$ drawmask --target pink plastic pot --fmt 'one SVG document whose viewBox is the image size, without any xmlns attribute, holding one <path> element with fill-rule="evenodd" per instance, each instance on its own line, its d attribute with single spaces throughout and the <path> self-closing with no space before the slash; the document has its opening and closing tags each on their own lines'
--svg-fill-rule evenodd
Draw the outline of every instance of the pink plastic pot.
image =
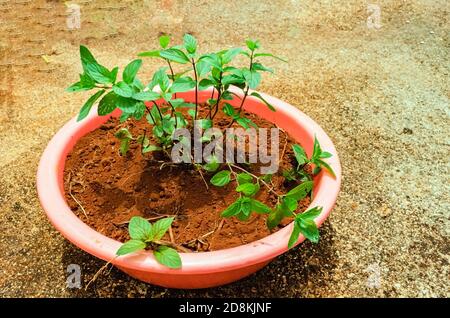
<svg viewBox="0 0 450 318">
<path fill-rule="evenodd" d="M 116 258 L 115 254 L 121 243 L 98 233 L 80 220 L 70 209 L 65 199 L 63 184 L 63 173 L 66 157 L 78 140 L 87 133 L 98 128 L 112 116 L 117 116 L 121 113 L 117 111 L 110 116 L 98 117 L 95 108 L 86 119 L 78 123 L 75 118 L 68 122 L 52 139 L 43 153 L 38 169 L 37 178 L 37 188 L 41 204 L 51 222 L 61 234 L 78 247 L 91 254 L 106 261 L 111 261 L 116 266 L 133 277 L 149 283 L 166 287 L 187 289 L 212 287 L 229 283 L 250 275 L 263 267 L 276 257 L 286 251 L 293 223 L 277 232 L 260 240 L 237 247 L 218 251 L 195 253 L 181 253 L 182 268 L 176 270 L 167 268 L 157 263 L 151 252 L 144 251 Z M 336 174 L 336 179 L 324 172 L 317 176 L 314 189 L 315 197 L 310 207 L 323 206 L 323 211 L 315 221 L 319 227 L 328 216 L 335 203 L 340 188 L 341 178 L 341 168 L 336 150 L 331 140 L 317 123 L 296 108 L 276 98 L 260 94 L 276 108 L 277 112 L 272 112 L 258 100 L 252 97 L 247 98 L 245 109 L 281 127 L 301 144 L 310 156 L 313 148 L 314 135 L 318 138 L 323 150 L 334 154 L 328 161 Z M 199 102 L 205 102 L 210 96 L 212 91 L 200 91 Z M 190 102 L 194 102 L 194 92 L 186 92 L 179 96 Z M 239 103 L 238 99 L 231 103 L 236 107 Z M 305 239 L 301 236 L 297 244 Z"/>
</svg>

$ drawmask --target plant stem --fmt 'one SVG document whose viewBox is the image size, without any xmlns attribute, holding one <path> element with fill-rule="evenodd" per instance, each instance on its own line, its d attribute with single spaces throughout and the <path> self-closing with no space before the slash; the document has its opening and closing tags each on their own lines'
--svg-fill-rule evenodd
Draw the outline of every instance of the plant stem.
<svg viewBox="0 0 450 318">
<path fill-rule="evenodd" d="M 82 205 L 76 198 L 72 193 L 72 192 L 71 188 L 72 190 L 71 174 L 69 174 L 69 194 L 72 198 L 78 205 L 81 209 L 86 218 L 88 218 L 88 216 L 83 206 Z"/>
<path fill-rule="evenodd" d="M 112 87 L 108 86 L 105 86 L 95 85 L 96 88 L 109 89 L 113 88 Z"/>
<path fill-rule="evenodd" d="M 154 243 L 160 245 L 162 245 L 170 247 L 177 249 L 182 252 L 189 253 L 190 253 L 193 251 L 180 245 L 175 243 L 169 242 L 171 241 L 160 240 L 156 240 L 151 243 Z"/>
<path fill-rule="evenodd" d="M 213 106 L 211 105 L 209 109 L 209 111 L 208 115 L 209 119 L 212 119 L 212 110 Z M 213 85 L 211 96 L 210 99 L 212 100 L 214 98 L 214 94 L 215 88 Z"/>
<path fill-rule="evenodd" d="M 171 115 L 172 117 L 175 111 L 175 108 L 174 107 L 170 101 L 168 101 L 168 103 L 171 107 Z M 178 124 L 178 120 L 176 116 L 175 117 L 175 129 L 177 129 Z"/>
<path fill-rule="evenodd" d="M 242 111 L 245 100 L 248 95 L 249 90 L 249 86 L 248 85 L 244 94 L 244 96 L 242 100 L 238 111 L 238 114 L 239 116 Z"/>
<path fill-rule="evenodd" d="M 147 129 L 145 128 L 144 127 L 144 132 L 141 144 L 142 151 L 143 150 L 146 136 Z"/>
<path fill-rule="evenodd" d="M 171 73 L 172 79 L 173 82 L 175 80 L 174 76 L 174 72 L 170 61 L 168 59 L 165 59 L 167 62 Z M 177 97 L 177 95 L 176 94 L 178 93 L 174 93 L 175 100 Z"/>
<path fill-rule="evenodd" d="M 267 187 L 268 191 L 273 193 L 279 197 L 281 196 L 268 184 L 262 179 L 254 174 L 241 167 L 234 164 L 227 163 L 228 166 L 231 167 L 235 168 L 249 174 L 250 175 L 258 180 L 258 182 L 260 182 Z"/>
<path fill-rule="evenodd" d="M 232 169 L 232 167 L 228 162 L 227 165 L 230 171 L 233 175 L 235 179 L 236 182 L 239 182 L 237 181 L 238 179 L 236 172 Z M 242 195 L 243 194 L 239 193 L 239 197 L 242 197 Z"/>
<path fill-rule="evenodd" d="M 222 96 L 222 88 L 223 90 L 222 83 L 222 77 L 223 73 L 221 72 L 220 71 L 219 81 L 219 85 L 218 96 L 217 101 L 215 105 L 215 111 L 212 117 L 212 121 L 214 119 L 218 111 L 219 107 L 219 103 Z"/>
<path fill-rule="evenodd" d="M 195 113 L 194 120 L 198 119 L 197 118 L 198 104 L 198 80 L 195 61 L 192 57 L 192 62 L 194 74 L 195 82 Z"/>
<path fill-rule="evenodd" d="M 192 155 L 191 156 L 191 162 L 199 173 L 206 187 L 206 188 L 208 192 L 209 188 L 207 181 L 205 179 L 203 174 L 201 170 L 201 167 L 199 167 L 194 163 L 194 159 Z"/>
<path fill-rule="evenodd" d="M 146 107 L 147 111 L 151 118 L 154 124 L 156 124 L 156 123 L 155 119 L 152 114 L 151 111 L 148 106 L 144 103 L 145 107 Z"/>
<path fill-rule="evenodd" d="M 162 113 L 161 112 L 156 102 L 154 101 L 152 101 L 152 102 L 157 109 L 161 120 L 163 119 Z"/>
<path fill-rule="evenodd" d="M 245 101 L 248 94 L 250 88 L 248 84 L 247 85 L 246 90 L 245 90 L 243 98 L 242 98 L 240 106 L 238 111 L 238 115 L 240 115 L 242 111 L 244 104 Z M 253 63 L 253 57 L 254 51 L 251 52 L 250 61 L 250 65 L 249 67 L 250 71 L 251 71 Z M 232 125 L 235 121 L 234 117 L 233 119 L 230 123 L 228 127 L 228 128 L 232 126 Z"/>
</svg>

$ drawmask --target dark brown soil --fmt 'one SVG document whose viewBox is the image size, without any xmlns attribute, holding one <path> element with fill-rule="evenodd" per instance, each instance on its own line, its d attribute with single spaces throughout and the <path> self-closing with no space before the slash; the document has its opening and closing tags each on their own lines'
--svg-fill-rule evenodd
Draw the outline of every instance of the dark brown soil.
<svg viewBox="0 0 450 318">
<path fill-rule="evenodd" d="M 144 119 L 139 122 L 130 120 L 122 124 L 116 119 L 112 119 L 98 129 L 81 138 L 67 158 L 64 174 L 64 183 L 67 202 L 80 219 L 100 233 L 122 242 L 128 240 L 127 223 L 132 216 L 141 216 L 152 221 L 165 216 L 175 216 L 172 231 L 175 242 L 194 251 L 210 251 L 233 247 L 252 242 L 271 234 L 266 225 L 266 215 L 253 214 L 247 222 L 240 221 L 235 218 L 227 219 L 221 223 L 220 213 L 237 198 L 234 181 L 222 188 L 209 185 L 209 190 L 198 172 L 189 165 L 163 165 L 157 161 L 152 153 L 142 155 L 140 145 L 132 144 L 126 156 L 122 157 L 119 153 L 119 142 L 114 134 L 120 127 L 127 127 L 134 137 L 143 134 L 145 128 L 149 130 L 149 125 Z M 273 176 L 272 182 L 277 193 L 285 193 L 296 184 L 286 184 L 281 172 L 292 167 L 293 156 L 290 145 L 295 142 L 284 133 L 280 132 L 279 150 L 281 163 L 278 173 Z M 271 207 L 276 205 L 276 196 L 268 192 L 263 185 L 256 198 Z M 273 124 L 250 114 L 246 115 L 261 127 L 271 128 Z M 230 120 L 218 113 L 215 121 L 219 126 L 226 127 Z M 309 206 L 309 198 L 305 198 L 299 205 L 299 213 Z M 259 176 L 258 163 L 246 169 Z M 285 220 L 274 232 L 288 224 L 290 220 Z M 214 173 L 204 175 L 208 183 Z"/>
</svg>

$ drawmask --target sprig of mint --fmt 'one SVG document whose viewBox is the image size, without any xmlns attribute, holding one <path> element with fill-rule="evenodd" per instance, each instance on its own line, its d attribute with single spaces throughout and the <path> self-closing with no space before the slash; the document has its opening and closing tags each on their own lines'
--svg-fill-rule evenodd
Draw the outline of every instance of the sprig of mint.
<svg viewBox="0 0 450 318">
<path fill-rule="evenodd" d="M 117 251 L 116 255 L 120 256 L 136 252 L 151 247 L 153 251 L 153 255 L 159 263 L 168 267 L 176 269 L 182 267 L 180 256 L 176 250 L 164 244 L 161 240 L 170 227 L 174 219 L 175 218 L 167 218 L 161 219 L 152 224 L 144 218 L 137 216 L 133 216 L 130 221 L 128 229 L 131 239 L 123 244 Z"/>
<path fill-rule="evenodd" d="M 298 166 L 291 170 L 283 171 L 283 175 L 288 181 L 301 180 L 311 180 L 310 176 L 305 172 L 303 168 L 308 164 L 312 164 L 315 166 L 313 170 L 313 174 L 316 175 L 324 168 L 335 178 L 335 174 L 331 167 L 328 163 L 323 160 L 332 157 L 332 154 L 328 152 L 322 150 L 322 149 L 316 136 L 314 139 L 313 153 L 309 159 L 304 149 L 300 145 L 296 144 L 292 145 L 292 149 Z"/>
</svg>

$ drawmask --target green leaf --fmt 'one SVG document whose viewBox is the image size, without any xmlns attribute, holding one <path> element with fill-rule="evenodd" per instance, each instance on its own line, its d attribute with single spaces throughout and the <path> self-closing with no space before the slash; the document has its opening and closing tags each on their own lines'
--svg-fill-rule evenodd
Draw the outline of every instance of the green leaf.
<svg viewBox="0 0 450 318">
<path fill-rule="evenodd" d="M 119 69 L 120 68 L 116 67 L 112 69 L 110 73 L 110 78 L 112 83 L 115 83 L 117 76 L 117 74 Z"/>
<path fill-rule="evenodd" d="M 128 84 L 132 84 L 136 76 L 138 71 L 140 68 L 142 64 L 142 60 L 140 59 L 136 59 L 128 64 L 125 68 L 123 72 L 122 77 L 123 81 Z"/>
<path fill-rule="evenodd" d="M 318 140 L 316 136 L 314 138 L 314 142 L 312 158 L 314 160 L 319 158 L 321 153 L 322 153 L 322 150 Z"/>
<path fill-rule="evenodd" d="M 233 117 L 235 114 L 236 113 L 234 107 L 229 104 L 230 103 L 225 103 L 223 107 L 223 112 L 228 116 L 229 116 Z"/>
<path fill-rule="evenodd" d="M 313 175 L 316 175 L 320 173 L 321 169 L 321 167 L 317 166 L 315 168 L 314 166 L 313 173 L 312 171 Z"/>
<path fill-rule="evenodd" d="M 147 51 L 139 53 L 138 56 L 143 57 L 161 57 L 160 54 L 160 50 L 155 50 L 151 51 Z"/>
<path fill-rule="evenodd" d="M 212 127 L 213 123 L 211 119 L 199 119 L 196 121 L 196 125 L 197 125 L 203 129 L 208 129 Z"/>
<path fill-rule="evenodd" d="M 254 71 L 263 71 L 272 73 L 274 72 L 273 69 L 265 67 L 265 66 L 258 62 L 254 62 L 253 64 L 252 62 L 251 70 Z"/>
<path fill-rule="evenodd" d="M 247 129 L 251 126 L 250 125 L 256 128 L 257 128 L 257 125 L 252 121 L 248 118 L 244 117 L 237 117 L 236 120 L 236 122 L 244 128 Z"/>
<path fill-rule="evenodd" d="M 159 41 L 160 45 L 163 49 L 167 48 L 168 44 L 169 46 L 170 40 L 170 36 L 166 35 L 163 35 L 159 37 Z"/>
<path fill-rule="evenodd" d="M 127 128 L 122 128 L 114 134 L 121 142 L 120 145 L 120 152 L 122 156 L 126 155 L 127 152 L 129 148 L 129 142 L 132 138 L 132 136 L 130 132 L 129 132 Z"/>
<path fill-rule="evenodd" d="M 236 86 L 245 82 L 244 78 L 237 76 L 233 74 L 229 75 L 227 75 L 222 78 L 222 84 L 225 85 L 236 85 Z"/>
<path fill-rule="evenodd" d="M 254 199 L 251 199 L 250 204 L 251 202 L 251 210 L 257 213 L 262 213 L 264 214 L 269 213 L 271 212 L 271 208 L 259 201 Z"/>
<path fill-rule="evenodd" d="M 133 83 L 133 87 L 138 90 L 142 91 L 145 87 L 141 81 L 136 77 L 135 76 Z"/>
<path fill-rule="evenodd" d="M 123 123 L 124 122 L 132 116 L 134 114 L 123 112 L 122 111 L 120 118 L 120 123 Z"/>
<path fill-rule="evenodd" d="M 242 209 L 241 212 L 235 216 L 238 220 L 244 222 L 248 221 L 250 217 L 250 213 L 248 214 L 246 214 Z"/>
<path fill-rule="evenodd" d="M 133 94 L 132 97 L 134 99 L 142 101 L 152 101 L 157 100 L 160 98 L 160 94 L 152 91 L 141 91 L 143 92 L 138 92 Z"/>
<path fill-rule="evenodd" d="M 131 97 L 133 94 L 133 90 L 131 86 L 124 82 L 119 82 L 112 87 L 112 90 L 118 95 L 127 98 Z"/>
<path fill-rule="evenodd" d="M 289 209 L 288 205 L 286 204 L 285 200 L 282 200 L 275 208 L 272 212 L 270 212 L 268 217 L 267 220 L 267 225 L 269 229 L 273 229 L 274 228 L 279 224 L 284 217 L 288 217 L 293 216 L 293 214 Z"/>
<path fill-rule="evenodd" d="M 220 164 L 216 162 L 209 162 L 211 163 L 207 163 L 202 166 L 205 170 L 209 172 L 213 172 L 217 170 L 220 166 Z"/>
<path fill-rule="evenodd" d="M 122 96 L 117 96 L 116 101 L 116 103 L 117 107 L 124 111 L 128 113 L 134 113 L 136 104 L 139 102 L 134 99 L 130 98 L 126 98 Z"/>
<path fill-rule="evenodd" d="M 207 63 L 205 61 L 201 61 L 201 60 L 196 63 L 196 69 L 198 77 L 202 77 L 203 76 L 209 72 L 210 72 L 211 68 L 211 66 Z"/>
<path fill-rule="evenodd" d="M 209 172 L 213 172 L 220 168 L 220 164 L 216 156 L 212 156 L 208 158 L 208 162 L 207 163 L 203 165 L 203 169 L 204 169 Z"/>
<path fill-rule="evenodd" d="M 129 149 L 129 145 L 130 139 L 122 139 L 120 142 L 120 154 L 123 156 L 125 156 Z"/>
<path fill-rule="evenodd" d="M 146 109 L 146 107 L 144 103 L 142 102 L 137 102 L 135 105 L 135 110 L 133 114 L 132 113 L 133 117 L 137 120 L 141 120 L 144 117 Z"/>
<path fill-rule="evenodd" d="M 176 98 L 178 99 L 173 99 L 172 98 L 171 103 L 174 108 L 178 108 L 183 105 L 185 104 L 184 99 L 180 98 Z"/>
<path fill-rule="evenodd" d="M 265 182 L 268 183 L 272 181 L 272 179 L 273 175 L 271 174 L 266 174 L 259 177 Z"/>
<path fill-rule="evenodd" d="M 192 78 L 188 77 L 183 77 L 179 78 L 173 82 L 169 90 L 171 93 L 184 92 L 188 91 L 195 87 L 196 83 L 195 82 Z"/>
<path fill-rule="evenodd" d="M 92 78 L 95 82 L 103 84 L 108 84 L 114 82 L 114 73 L 109 71 L 108 69 L 98 63 L 88 49 L 84 46 L 80 46 L 80 53 L 83 69 L 88 76 Z"/>
<path fill-rule="evenodd" d="M 158 146 L 150 144 L 146 146 L 142 149 L 142 153 L 146 153 L 155 151 L 159 151 L 163 149 L 162 148 Z"/>
<path fill-rule="evenodd" d="M 243 183 L 245 184 L 240 184 L 236 189 L 237 192 L 241 192 L 245 195 L 248 196 L 252 196 L 256 194 L 259 191 L 260 187 L 258 184 L 248 183 Z"/>
<path fill-rule="evenodd" d="M 318 243 L 319 239 L 319 232 L 317 227 L 314 221 L 313 220 L 298 218 L 296 217 L 295 221 L 298 225 L 301 233 L 309 240 L 314 243 Z M 300 216 L 301 214 L 297 215 Z"/>
<path fill-rule="evenodd" d="M 266 221 L 268 229 L 271 230 L 277 226 L 281 221 L 283 217 L 283 216 L 280 212 L 278 207 L 275 208 L 275 209 L 270 212 L 268 216 Z"/>
<path fill-rule="evenodd" d="M 231 172 L 228 170 L 224 170 L 220 171 L 213 176 L 210 181 L 213 185 L 221 187 L 227 185 L 231 180 L 231 175 L 230 177 Z"/>
<path fill-rule="evenodd" d="M 116 109 L 116 105 L 117 95 L 112 91 L 110 91 L 100 100 L 98 108 L 98 114 L 99 116 L 103 116 L 107 115 L 111 113 Z"/>
<path fill-rule="evenodd" d="M 221 98 L 224 100 L 233 100 L 233 96 L 231 92 L 228 91 L 224 91 L 222 94 Z"/>
<path fill-rule="evenodd" d="M 252 183 L 253 179 L 253 178 L 250 174 L 246 173 L 241 173 L 237 174 L 237 180 L 240 185 L 247 183 Z"/>
<path fill-rule="evenodd" d="M 258 86 L 261 80 L 261 74 L 255 71 L 251 71 L 247 69 L 246 69 L 244 70 L 243 71 L 243 75 L 248 85 L 251 89 L 256 89 Z"/>
<path fill-rule="evenodd" d="M 193 54 L 196 52 L 197 46 L 197 40 L 193 36 L 189 34 L 185 34 L 183 38 L 184 43 L 184 47 L 185 47 L 188 53 Z"/>
<path fill-rule="evenodd" d="M 145 147 L 149 145 L 149 141 L 148 137 L 147 137 L 143 135 L 139 135 L 136 140 L 136 142 L 142 146 L 143 147 Z"/>
<path fill-rule="evenodd" d="M 323 209 L 322 207 L 315 207 L 313 208 L 308 210 L 298 215 L 297 217 L 301 219 L 313 220 L 318 217 L 321 213 Z"/>
<path fill-rule="evenodd" d="M 155 72 L 153 76 L 152 83 L 153 81 L 155 85 L 158 84 L 163 92 L 166 92 L 169 87 L 170 83 L 169 79 L 166 73 L 166 68 L 161 68 Z"/>
<path fill-rule="evenodd" d="M 91 79 L 88 75 L 84 74 L 80 74 L 80 81 L 76 83 L 67 88 L 66 89 L 67 92 L 76 92 L 89 90 L 95 87 L 95 81 Z"/>
<path fill-rule="evenodd" d="M 97 63 L 96 59 L 94 57 L 87 47 L 80 45 L 80 55 L 82 63 L 82 64 L 93 63 Z"/>
<path fill-rule="evenodd" d="M 292 197 L 286 197 L 285 196 L 284 201 L 289 210 L 293 212 L 297 210 L 298 205 L 298 201 L 296 200 Z"/>
<path fill-rule="evenodd" d="M 153 251 L 153 254 L 158 262 L 161 264 L 166 266 L 170 268 L 177 269 L 182 267 L 181 259 L 178 253 L 175 249 L 165 246 L 159 246 L 157 250 Z"/>
<path fill-rule="evenodd" d="M 254 58 L 261 57 L 271 57 L 287 63 L 287 60 L 286 60 L 282 58 L 269 53 L 256 53 L 255 55 L 254 53 Z"/>
<path fill-rule="evenodd" d="M 248 48 L 252 51 L 253 51 L 258 48 L 260 47 L 259 41 L 257 40 L 254 41 L 249 39 L 250 40 L 246 40 L 246 44 Z"/>
<path fill-rule="evenodd" d="M 282 174 L 284 178 L 288 181 L 295 181 L 297 175 L 296 170 L 292 169 L 288 169 L 290 170 L 286 170 L 282 171 Z"/>
<path fill-rule="evenodd" d="M 308 194 L 312 189 L 313 185 L 313 181 L 306 181 L 289 191 L 285 196 L 285 197 L 294 199 L 294 200 L 298 201 L 302 199 L 308 195 Z"/>
<path fill-rule="evenodd" d="M 299 238 L 300 232 L 301 232 L 299 224 L 296 222 L 294 222 L 293 230 L 290 236 L 288 244 L 288 249 L 292 248 L 298 240 Z"/>
<path fill-rule="evenodd" d="M 155 125 L 153 128 L 153 132 L 156 137 L 161 138 L 164 136 L 164 131 L 162 127 L 160 126 Z"/>
<path fill-rule="evenodd" d="M 251 206 L 252 208 L 251 202 L 251 198 L 245 197 L 243 197 L 239 199 L 239 200 L 241 204 L 241 213 L 237 215 L 238 219 L 242 221 L 246 221 L 250 217 L 251 211 Z"/>
<path fill-rule="evenodd" d="M 264 102 L 265 105 L 272 111 L 276 111 L 276 109 L 267 101 L 258 93 L 257 92 L 253 92 L 249 95 L 257 97 L 259 99 Z"/>
<path fill-rule="evenodd" d="M 164 50 L 160 52 L 160 56 L 171 61 L 172 61 L 183 64 L 190 62 L 189 58 L 188 58 L 184 52 L 178 49 L 173 48 L 169 48 L 171 49 Z"/>
<path fill-rule="evenodd" d="M 217 103 L 217 99 L 211 99 L 211 98 L 207 100 L 207 104 L 211 106 L 215 105 Z"/>
<path fill-rule="evenodd" d="M 148 239 L 152 241 L 156 240 L 160 240 L 168 230 L 170 227 L 174 219 L 173 217 L 169 217 L 161 219 L 154 223 L 152 225 L 151 233 Z"/>
<path fill-rule="evenodd" d="M 120 256 L 132 253 L 137 251 L 142 250 L 146 248 L 146 244 L 143 242 L 139 240 L 130 240 L 121 245 L 121 247 L 117 250 L 116 255 Z"/>
<path fill-rule="evenodd" d="M 172 99 L 172 93 L 168 92 L 165 92 L 161 94 L 161 95 L 165 101 L 170 102 Z"/>
<path fill-rule="evenodd" d="M 212 67 L 218 69 L 220 72 L 222 69 L 222 64 L 220 58 L 217 54 L 213 53 L 209 54 L 206 54 L 200 57 L 199 61 L 202 61 L 206 63 Z"/>
<path fill-rule="evenodd" d="M 238 200 L 233 203 L 229 206 L 221 213 L 221 217 L 227 218 L 230 217 L 237 215 L 241 210 L 241 203 L 238 198 Z"/>
<path fill-rule="evenodd" d="M 326 168 L 326 169 L 333 177 L 337 177 L 336 176 L 330 165 L 324 161 L 319 159 L 316 163 L 318 163 L 320 167 L 322 166 Z"/>
<path fill-rule="evenodd" d="M 77 118 L 77 121 L 81 121 L 83 119 L 89 114 L 90 110 L 95 102 L 105 91 L 104 89 L 98 91 L 88 99 L 82 107 Z"/>
<path fill-rule="evenodd" d="M 149 237 L 152 232 L 152 225 L 145 219 L 141 217 L 137 216 L 133 216 L 130 220 L 128 228 L 129 233 L 130 237 L 134 240 L 146 241 Z"/>
<path fill-rule="evenodd" d="M 304 150 L 300 145 L 296 144 L 295 143 L 292 147 L 294 154 L 295 157 L 298 164 L 298 165 L 302 165 L 308 162 L 308 158 L 305 151 Z"/>
<path fill-rule="evenodd" d="M 151 116 L 150 115 L 150 114 L 147 114 L 146 118 L 150 124 L 155 125 L 159 124 L 161 122 L 161 118 L 160 114 L 156 105 L 153 105 L 150 110 Z M 154 119 L 156 122 L 153 121 L 153 119 Z M 152 116 L 153 118 L 152 120 Z"/>
<path fill-rule="evenodd" d="M 322 152 L 319 157 L 323 159 L 329 158 L 332 157 L 332 154 L 328 152 Z"/>
<path fill-rule="evenodd" d="M 227 50 L 226 50 L 224 54 L 221 56 L 222 64 L 227 64 L 231 62 L 233 58 L 242 52 L 244 50 L 241 48 L 232 48 Z"/>
</svg>

